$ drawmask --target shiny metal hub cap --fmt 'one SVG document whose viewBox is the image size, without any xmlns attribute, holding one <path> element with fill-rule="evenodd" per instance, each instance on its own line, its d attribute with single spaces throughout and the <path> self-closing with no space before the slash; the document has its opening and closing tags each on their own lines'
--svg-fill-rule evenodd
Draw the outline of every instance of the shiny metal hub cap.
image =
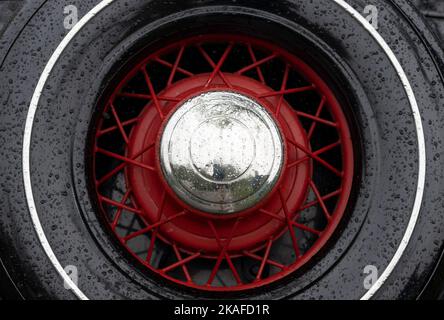
<svg viewBox="0 0 444 320">
<path fill-rule="evenodd" d="M 162 134 L 160 146 L 160 157 L 163 173 L 170 186 L 184 202 L 201 211 L 222 214 L 227 214 L 242 211 L 255 205 L 271 191 L 279 177 L 283 161 L 283 149 L 282 140 L 278 127 L 267 111 L 258 103 L 244 95 L 227 91 L 213 91 L 191 98 L 175 111 L 169 119 Z"/>
</svg>

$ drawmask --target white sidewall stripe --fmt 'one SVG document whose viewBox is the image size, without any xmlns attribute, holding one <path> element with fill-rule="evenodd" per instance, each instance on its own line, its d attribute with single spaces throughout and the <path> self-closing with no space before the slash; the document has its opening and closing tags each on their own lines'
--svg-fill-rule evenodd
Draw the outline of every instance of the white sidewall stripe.
<svg viewBox="0 0 444 320">
<path fill-rule="evenodd" d="M 71 41 L 84 26 L 95 16 L 116 0 L 103 0 L 90 11 L 71 29 L 58 46 L 47 63 L 40 77 L 32 97 L 29 107 L 24 130 L 22 158 L 24 187 L 30 215 L 39 240 L 46 254 L 58 273 L 79 299 L 87 300 L 88 298 L 67 274 L 55 255 L 46 236 L 37 211 L 32 190 L 30 160 L 30 150 L 34 118 L 37 110 L 40 98 L 46 82 L 55 65 L 65 49 Z M 360 300 L 366 300 L 371 298 L 385 282 L 392 272 L 401 258 L 409 242 L 414 230 L 420 211 L 424 190 L 426 170 L 426 157 L 425 140 L 419 108 L 412 88 L 406 74 L 392 50 L 374 27 L 357 11 L 343 0 L 332 0 L 346 11 L 360 23 L 371 35 L 377 42 L 386 54 L 396 71 L 403 85 L 411 107 L 416 127 L 418 142 L 418 179 L 416 197 L 409 222 L 400 244 L 390 262 L 374 284 L 364 295 Z"/>
</svg>

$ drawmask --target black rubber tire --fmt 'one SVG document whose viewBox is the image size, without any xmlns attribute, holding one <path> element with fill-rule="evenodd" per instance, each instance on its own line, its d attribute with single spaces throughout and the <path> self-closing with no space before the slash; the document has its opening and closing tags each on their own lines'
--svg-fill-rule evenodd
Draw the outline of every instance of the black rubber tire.
<svg viewBox="0 0 444 320">
<path fill-rule="evenodd" d="M 441 45 L 444 38 L 444 2 L 437 0 L 417 0 L 413 2 L 423 15 L 436 34 L 441 40 Z"/>
<path fill-rule="evenodd" d="M 436 35 L 436 37 L 440 39 L 439 43 L 442 48 L 444 48 L 444 2 L 437 0 L 414 0 L 413 3 L 423 15 L 426 21 L 431 27 L 431 28 Z M 429 281 L 425 289 L 421 295 L 421 299 L 435 299 L 444 300 L 444 260 L 442 257 L 440 263 L 436 268 L 434 275 Z"/>
<path fill-rule="evenodd" d="M 19 14 L 25 5 L 25 1 L 0 1 L 0 61 L 3 61 L 6 52 L 10 47 L 12 40 L 16 38 L 11 31 L 15 28 L 11 25 L 16 21 L 25 19 L 27 14 Z M 9 274 L 8 270 L 4 266 L 0 255 L 0 300 L 5 299 L 23 299 L 19 291 L 16 287 Z M 34 6 L 33 8 L 27 8 L 28 14 L 32 15 L 36 10 Z"/>
<path fill-rule="evenodd" d="M 304 39 L 312 44 L 307 49 L 312 59 L 330 63 L 331 80 L 343 91 L 357 124 L 357 135 L 362 156 L 354 200 L 341 229 L 327 251 L 318 256 L 317 264 L 299 274 L 267 288 L 230 297 L 255 299 L 268 298 L 317 299 L 357 299 L 366 295 L 364 267 L 373 264 L 382 275 L 408 234 L 409 242 L 386 281 L 373 296 L 380 299 L 414 299 L 421 293 L 438 263 L 444 242 L 443 221 L 444 194 L 441 180 L 444 176 L 444 158 L 440 156 L 443 146 L 443 115 L 440 111 L 444 90 L 441 68 L 443 63 L 438 43 L 413 7 L 403 1 L 373 1 L 379 12 L 379 33 L 394 53 L 403 68 L 417 99 L 424 135 L 426 163 L 419 163 L 421 135 L 403 85 L 387 54 L 359 21 L 332 0 L 319 0 L 316 4 L 302 0 L 279 0 L 271 2 L 231 1 L 218 0 L 177 2 L 151 1 L 128 2 L 116 0 L 85 25 L 62 53 L 43 88 L 34 119 L 30 152 L 30 175 L 36 212 L 50 245 L 62 267 L 76 265 L 79 277 L 78 291 L 66 290 L 62 279 L 45 252 L 30 215 L 30 188 L 24 185 L 22 162 L 23 135 L 32 96 L 44 68 L 67 32 L 63 27 L 63 7 L 74 3 L 83 16 L 100 1 L 46 1 L 23 29 L 9 49 L 0 70 L 2 81 L 0 87 L 0 142 L 1 148 L 0 177 L 0 256 L 23 297 L 70 299 L 78 297 L 105 299 L 210 298 L 215 296 L 178 288 L 140 270 L 109 237 L 96 215 L 94 200 L 88 191 L 88 148 L 86 143 L 95 106 L 102 90 L 118 66 L 142 46 L 156 46 L 179 33 L 196 32 L 196 28 L 230 27 L 233 22 L 239 24 L 232 30 L 270 39 L 290 50 L 296 50 L 299 42 L 291 39 Z M 424 192 L 418 217 L 411 235 L 408 228 L 418 190 L 419 168 L 422 164 L 426 170 Z M 363 12 L 365 4 L 357 0 L 348 1 L 359 12 Z"/>
</svg>

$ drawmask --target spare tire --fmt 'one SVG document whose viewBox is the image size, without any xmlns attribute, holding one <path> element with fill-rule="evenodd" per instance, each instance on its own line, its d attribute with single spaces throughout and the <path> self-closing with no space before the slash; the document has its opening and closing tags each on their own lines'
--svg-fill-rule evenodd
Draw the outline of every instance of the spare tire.
<svg viewBox="0 0 444 320">
<path fill-rule="evenodd" d="M 443 100 L 442 56 L 437 42 L 414 9 L 401 1 L 379 1 L 370 9 L 379 17 L 373 26 L 361 15 L 368 11 L 360 1 L 320 0 L 316 4 L 300 0 L 281 0 L 266 4 L 241 1 L 131 2 L 106 0 L 97 2 L 70 1 L 84 17 L 70 30 L 63 29 L 64 3 L 48 1 L 40 7 L 11 46 L 2 66 L 0 125 L 1 161 L 0 256 L 20 293 L 26 298 L 137 299 L 227 298 L 272 299 L 409 299 L 419 297 L 439 262 L 444 238 L 442 210 L 443 204 L 442 114 L 439 109 Z"/>
</svg>

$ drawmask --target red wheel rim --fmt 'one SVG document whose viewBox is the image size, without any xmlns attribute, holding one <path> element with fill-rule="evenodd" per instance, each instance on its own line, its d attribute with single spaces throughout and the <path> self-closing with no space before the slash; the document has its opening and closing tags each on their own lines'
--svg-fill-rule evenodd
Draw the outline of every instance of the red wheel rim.
<svg viewBox="0 0 444 320">
<path fill-rule="evenodd" d="M 100 211 L 107 221 L 112 232 L 126 250 L 148 269 L 177 284 L 207 291 L 235 291 L 257 288 L 281 279 L 294 272 L 311 260 L 325 245 L 336 229 L 344 214 L 350 195 L 354 169 L 354 154 L 350 131 L 343 109 L 331 89 L 318 73 L 296 56 L 271 43 L 253 38 L 234 35 L 209 35 L 190 38 L 174 43 L 144 57 L 113 87 L 101 114 L 94 136 L 93 173 Z M 259 103 L 271 114 L 279 129 L 284 145 L 283 166 L 278 180 L 267 196 L 250 208 L 223 217 L 199 210 L 182 201 L 164 178 L 159 159 L 159 138 L 170 117 L 188 98 L 216 90 L 221 90 L 242 94 Z"/>
</svg>

